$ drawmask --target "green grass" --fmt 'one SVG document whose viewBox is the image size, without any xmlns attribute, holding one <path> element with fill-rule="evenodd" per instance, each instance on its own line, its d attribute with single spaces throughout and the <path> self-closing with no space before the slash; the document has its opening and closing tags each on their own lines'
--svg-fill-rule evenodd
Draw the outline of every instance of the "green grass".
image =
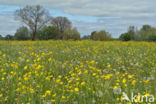
<svg viewBox="0 0 156 104">
<path fill-rule="evenodd" d="M 133 92 L 136 95 L 140 94 L 148 96 L 148 103 L 151 95 L 155 96 L 156 94 L 155 87 L 156 83 L 155 79 L 156 73 L 156 43 L 148 42 L 129 42 L 111 41 L 107 42 L 91 41 L 38 41 L 34 42 L 28 41 L 1 41 L 0 44 L 0 103 L 5 104 L 28 104 L 26 103 L 35 104 L 50 104 L 48 103 L 63 104 L 120 104 L 124 103 L 127 104 L 131 103 L 127 101 L 122 101 L 123 93 L 126 93 L 130 99 Z M 139 103 L 146 103 L 144 98 L 144 102 Z M 138 103 L 137 101 L 132 103 Z"/>
</svg>

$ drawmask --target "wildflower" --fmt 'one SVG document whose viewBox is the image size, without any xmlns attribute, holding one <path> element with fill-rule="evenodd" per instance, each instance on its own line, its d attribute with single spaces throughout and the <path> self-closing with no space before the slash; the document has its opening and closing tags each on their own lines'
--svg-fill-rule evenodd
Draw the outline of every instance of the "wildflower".
<svg viewBox="0 0 156 104">
<path fill-rule="evenodd" d="M 24 80 L 27 81 L 28 79 L 28 77 L 24 77 Z"/>
<path fill-rule="evenodd" d="M 110 68 L 112 66 L 109 64 L 108 63 L 107 68 Z"/>
<path fill-rule="evenodd" d="M 96 96 L 101 97 L 103 96 L 103 92 L 100 90 L 99 89 L 96 93 Z"/>
<path fill-rule="evenodd" d="M 110 79 L 112 75 L 110 74 L 103 76 L 107 79 Z"/>
<path fill-rule="evenodd" d="M 65 99 L 65 96 L 62 96 L 62 99 Z"/>
<path fill-rule="evenodd" d="M 48 75 L 45 79 L 49 81 L 50 81 L 50 77 Z"/>
<path fill-rule="evenodd" d="M 94 76 L 96 76 L 96 73 L 91 74 Z"/>
<path fill-rule="evenodd" d="M 0 98 L 3 97 L 3 94 L 0 94 Z"/>
<path fill-rule="evenodd" d="M 52 96 L 52 97 L 56 97 L 56 93 L 55 92 Z"/>
<path fill-rule="evenodd" d="M 115 85 L 113 89 L 115 90 L 119 87 L 116 86 Z"/>
<path fill-rule="evenodd" d="M 94 64 L 95 62 L 93 59 L 90 63 L 90 64 Z"/>
<path fill-rule="evenodd" d="M 51 95 L 51 91 L 49 90 L 47 90 L 46 93 L 47 95 Z"/>
<path fill-rule="evenodd" d="M 5 78 L 3 77 L 1 78 L 2 82 Z"/>
<path fill-rule="evenodd" d="M 151 95 L 148 93 L 146 93 L 145 96 L 147 96 L 147 97 Z"/>
<path fill-rule="evenodd" d="M 81 84 L 83 87 L 86 83 L 85 82 L 81 82 Z"/>
<path fill-rule="evenodd" d="M 36 69 L 39 70 L 41 67 L 41 65 L 38 65 Z"/>
<path fill-rule="evenodd" d="M 7 54 L 3 54 L 3 57 L 7 56 L 5 55 Z"/>
<path fill-rule="evenodd" d="M 52 58 L 49 58 L 48 61 L 51 62 L 52 60 Z"/>
<path fill-rule="evenodd" d="M 133 78 L 133 75 L 129 75 L 128 77 L 129 79 Z"/>
<path fill-rule="evenodd" d="M 37 61 L 40 61 L 40 58 L 38 58 Z"/>
<path fill-rule="evenodd" d="M 81 70 L 78 74 L 79 75 L 83 74 L 82 73 Z"/>
<path fill-rule="evenodd" d="M 60 75 L 57 77 L 61 79 L 63 77 Z"/>
<path fill-rule="evenodd" d="M 25 65 L 24 70 L 27 70 L 28 67 L 26 66 Z"/>
<path fill-rule="evenodd" d="M 28 59 L 26 60 L 27 64 L 30 60 Z"/>
<path fill-rule="evenodd" d="M 75 92 L 79 92 L 79 88 L 75 88 L 75 90 L 74 88 Z"/>
<path fill-rule="evenodd" d="M 53 103 L 57 102 L 53 99 L 50 101 Z"/>
<path fill-rule="evenodd" d="M 46 96 L 46 94 L 42 95 L 42 98 L 45 98 Z"/>
<path fill-rule="evenodd" d="M 18 88 L 17 87 L 16 92 L 19 92 L 20 90 L 20 88 Z"/>
<path fill-rule="evenodd" d="M 59 83 L 60 81 L 60 79 L 57 79 L 56 82 Z"/>
<path fill-rule="evenodd" d="M 125 77 L 122 81 L 124 84 L 126 81 Z"/>
<path fill-rule="evenodd" d="M 148 83 L 150 81 L 148 80 L 144 80 L 145 83 Z"/>
<path fill-rule="evenodd" d="M 135 85 L 136 81 L 137 80 L 133 80 L 132 83 L 132 85 Z"/>
<path fill-rule="evenodd" d="M 34 93 L 35 92 L 34 89 L 30 88 L 30 93 Z"/>
</svg>

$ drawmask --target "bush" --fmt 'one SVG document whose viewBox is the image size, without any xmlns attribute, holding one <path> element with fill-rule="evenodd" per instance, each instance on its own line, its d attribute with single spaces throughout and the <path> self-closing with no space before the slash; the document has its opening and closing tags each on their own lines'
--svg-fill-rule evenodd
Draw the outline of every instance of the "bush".
<svg viewBox="0 0 156 104">
<path fill-rule="evenodd" d="M 112 40 L 112 38 L 110 34 L 104 30 L 102 30 L 98 32 L 94 32 L 93 36 L 93 40 L 97 40 L 102 41 Z"/>
<path fill-rule="evenodd" d="M 3 40 L 4 39 L 2 35 L 0 35 L 0 40 Z"/>
<path fill-rule="evenodd" d="M 30 33 L 27 27 L 23 26 L 21 27 L 18 29 L 17 29 L 15 34 L 14 37 L 16 40 L 26 40 L 30 39 Z"/>
<path fill-rule="evenodd" d="M 70 28 L 68 28 L 64 31 L 63 35 L 63 39 L 66 40 L 72 39 L 75 40 L 79 40 L 80 38 L 80 34 L 77 29 L 78 28 L 72 28 L 74 29 Z"/>
<path fill-rule="evenodd" d="M 148 38 L 149 41 L 156 41 L 156 32 L 154 33 L 152 33 Z"/>
<path fill-rule="evenodd" d="M 127 33 L 121 34 L 120 39 L 120 40 L 125 41 L 130 41 L 132 38 L 131 34 L 129 32 Z"/>
<path fill-rule="evenodd" d="M 58 32 L 56 27 L 54 26 L 45 26 L 45 27 L 38 31 L 38 38 L 39 40 L 43 40 L 56 39 L 57 34 Z"/>
<path fill-rule="evenodd" d="M 3 38 L 6 40 L 14 40 L 14 36 L 7 34 L 9 35 L 7 35 Z"/>
</svg>

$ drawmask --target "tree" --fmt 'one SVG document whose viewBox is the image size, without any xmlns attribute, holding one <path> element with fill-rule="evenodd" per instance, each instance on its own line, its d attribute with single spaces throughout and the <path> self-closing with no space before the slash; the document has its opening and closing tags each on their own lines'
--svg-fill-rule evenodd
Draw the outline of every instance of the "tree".
<svg viewBox="0 0 156 104">
<path fill-rule="evenodd" d="M 92 31 L 94 32 L 91 32 L 91 39 L 93 39 L 93 35 L 97 32 L 96 31 Z"/>
<path fill-rule="evenodd" d="M 90 40 L 91 39 L 91 35 L 85 35 L 80 39 L 85 40 Z"/>
<path fill-rule="evenodd" d="M 66 29 L 63 34 L 63 39 L 66 40 L 71 39 L 75 40 L 79 40 L 80 38 L 80 34 L 77 29 L 78 28 L 70 28 L 70 27 Z"/>
<path fill-rule="evenodd" d="M 93 34 L 93 40 L 98 40 L 103 41 L 112 40 L 112 38 L 110 34 L 104 30 L 100 30 L 102 31 L 96 32 Z"/>
<path fill-rule="evenodd" d="M 45 26 L 45 27 L 39 30 L 38 33 L 38 39 L 43 40 L 56 39 L 57 34 L 58 32 L 56 27 L 54 26 Z"/>
<path fill-rule="evenodd" d="M 27 6 L 22 9 L 16 10 L 15 15 L 20 18 L 23 23 L 24 23 L 31 29 L 32 33 L 32 40 L 35 40 L 37 35 L 37 30 L 44 26 L 48 21 L 50 21 L 51 18 L 48 11 L 39 5 L 33 6 L 29 6 L 29 5 Z"/>
<path fill-rule="evenodd" d="M 3 40 L 3 36 L 1 34 L 0 36 L 0 40 Z"/>
<path fill-rule="evenodd" d="M 151 30 L 153 28 L 149 25 L 143 25 L 141 29 L 141 30 L 146 31 Z"/>
<path fill-rule="evenodd" d="M 23 26 L 21 27 L 18 29 L 17 29 L 15 34 L 14 37 L 16 40 L 26 40 L 30 39 L 30 33 L 27 27 Z"/>
<path fill-rule="evenodd" d="M 4 39 L 7 40 L 14 40 L 14 36 L 13 36 L 9 34 L 5 36 Z"/>
<path fill-rule="evenodd" d="M 55 19 L 54 17 L 51 21 L 51 24 L 54 26 L 56 26 L 58 30 L 58 34 L 57 37 L 58 39 L 62 39 L 63 37 L 63 32 L 68 28 L 70 28 L 72 23 L 67 19 L 69 18 L 63 17 L 57 17 Z"/>
<path fill-rule="evenodd" d="M 136 31 L 135 26 L 129 26 L 128 31 L 129 35 L 131 35 L 131 39 L 134 40 L 135 35 Z"/>
<path fill-rule="evenodd" d="M 119 39 L 123 41 L 130 41 L 132 39 L 132 35 L 128 32 L 126 33 L 121 34 L 120 38 Z"/>
<path fill-rule="evenodd" d="M 141 30 L 137 32 L 135 36 L 135 40 L 140 41 L 154 41 L 155 38 L 156 28 L 151 27 L 150 25 L 143 25 L 141 29 L 139 29 Z"/>
<path fill-rule="evenodd" d="M 156 31 L 152 33 L 148 38 L 149 41 L 156 41 Z"/>
</svg>

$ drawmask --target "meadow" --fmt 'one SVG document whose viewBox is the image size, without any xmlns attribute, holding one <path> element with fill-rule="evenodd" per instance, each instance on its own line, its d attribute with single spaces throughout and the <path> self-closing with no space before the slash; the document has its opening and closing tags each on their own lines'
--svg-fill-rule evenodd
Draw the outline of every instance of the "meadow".
<svg viewBox="0 0 156 104">
<path fill-rule="evenodd" d="M 152 42 L 130 42 L 110 41 L 106 42 L 94 41 L 54 41 L 49 41 L 0 41 L 0 104 L 53 104 L 51 103 L 60 104 L 132 104 L 136 103 L 143 104 L 154 104 L 154 102 L 150 103 L 152 96 L 150 95 L 156 95 L 156 88 L 155 90 L 156 83 L 155 79 L 156 73 L 156 43 Z M 129 98 L 133 92 L 136 96 L 133 102 L 129 101 L 123 100 L 123 94 L 127 94 Z M 146 98 L 142 101 L 139 99 L 142 94 L 148 97 L 147 102 L 145 102 Z"/>
</svg>

